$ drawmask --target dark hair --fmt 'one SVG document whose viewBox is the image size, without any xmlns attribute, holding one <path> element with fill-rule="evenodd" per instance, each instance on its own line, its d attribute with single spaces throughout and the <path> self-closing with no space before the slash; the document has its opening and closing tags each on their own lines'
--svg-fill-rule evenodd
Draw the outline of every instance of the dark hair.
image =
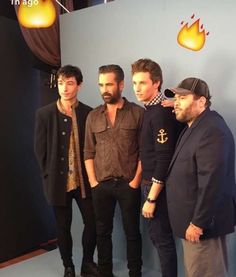
<svg viewBox="0 0 236 277">
<path fill-rule="evenodd" d="M 83 76 L 81 71 L 80 68 L 79 68 L 75 66 L 70 65 L 66 65 L 62 67 L 57 71 L 57 77 L 58 79 L 60 75 L 61 76 L 68 78 L 71 77 L 75 77 L 76 81 L 77 81 L 77 85 L 79 85 L 81 84 L 83 80 Z"/>
<path fill-rule="evenodd" d="M 139 59 L 131 65 L 132 69 L 132 75 L 139 72 L 148 72 L 150 73 L 150 77 L 153 83 L 160 82 L 159 90 L 161 90 L 161 88 L 163 81 L 162 72 L 161 68 L 159 64 L 150 59 Z"/>
<path fill-rule="evenodd" d="M 99 67 L 99 74 L 114 73 L 115 75 L 115 76 L 117 83 L 119 83 L 124 80 L 124 72 L 122 68 L 118 65 L 114 64 L 109 64 L 111 65 L 104 65 Z"/>
</svg>

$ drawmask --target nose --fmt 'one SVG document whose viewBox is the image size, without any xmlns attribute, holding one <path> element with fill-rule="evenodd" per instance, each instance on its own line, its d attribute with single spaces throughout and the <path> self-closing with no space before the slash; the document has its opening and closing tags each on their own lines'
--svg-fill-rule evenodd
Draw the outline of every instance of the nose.
<svg viewBox="0 0 236 277">
<path fill-rule="evenodd" d="M 175 98 L 174 104 L 174 108 L 177 108 L 179 105 L 178 99 L 177 101 Z"/>
<path fill-rule="evenodd" d="M 136 84 L 133 84 L 133 87 L 135 92 L 139 92 L 140 90 L 140 85 Z"/>
<path fill-rule="evenodd" d="M 104 93 L 107 92 L 107 87 L 105 86 L 100 86 L 100 91 L 102 95 Z"/>
</svg>

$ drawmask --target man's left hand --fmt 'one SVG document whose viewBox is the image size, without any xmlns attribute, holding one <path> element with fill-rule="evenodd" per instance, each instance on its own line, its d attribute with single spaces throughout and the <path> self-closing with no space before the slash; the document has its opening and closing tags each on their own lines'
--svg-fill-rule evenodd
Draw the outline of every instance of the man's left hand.
<svg viewBox="0 0 236 277">
<path fill-rule="evenodd" d="M 191 223 L 190 224 L 187 229 L 185 235 L 185 239 L 190 242 L 194 242 L 192 243 L 198 242 L 200 241 L 200 237 L 203 233 L 203 229 Z"/>
<path fill-rule="evenodd" d="M 142 209 L 142 215 L 146 218 L 153 218 L 154 216 L 154 212 L 156 207 L 156 203 L 150 203 L 147 201 L 145 201 L 145 202 Z"/>
</svg>

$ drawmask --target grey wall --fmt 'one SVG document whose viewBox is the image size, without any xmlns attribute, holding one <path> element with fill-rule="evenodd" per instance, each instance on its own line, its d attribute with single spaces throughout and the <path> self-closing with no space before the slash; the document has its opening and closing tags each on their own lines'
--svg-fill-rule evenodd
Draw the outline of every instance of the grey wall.
<svg viewBox="0 0 236 277">
<path fill-rule="evenodd" d="M 236 19 L 235 15 L 236 9 L 236 0 L 225 0 L 224 2 L 217 0 L 198 1 L 190 0 L 115 0 L 117 1 L 99 5 L 61 16 L 61 32 L 62 64 L 71 63 L 80 66 L 84 74 L 84 84 L 79 98 L 93 106 L 102 103 L 97 84 L 97 70 L 100 65 L 111 63 L 118 63 L 124 68 L 126 75 L 126 87 L 124 93 L 129 99 L 136 101 L 132 90 L 130 68 L 132 62 L 142 57 L 146 57 L 156 60 L 162 67 L 164 75 L 164 81 L 163 88 L 175 85 L 185 77 L 196 76 L 208 82 L 212 95 L 213 108 L 219 111 L 227 121 L 236 139 L 236 127 L 234 121 L 236 114 L 235 108 L 236 100 L 236 68 L 235 33 Z M 205 45 L 200 51 L 195 52 L 179 46 L 176 39 L 181 26 L 181 21 L 193 23 L 189 18 L 195 13 L 195 19 L 200 18 L 200 23 L 210 32 L 206 39 Z M 144 265 L 158 271 L 158 265 L 155 253 L 152 249 L 146 234 L 145 224 L 141 227 L 144 234 Z M 124 239 L 121 229 L 119 218 L 116 222 L 115 243 L 114 256 L 124 259 L 124 245 L 120 246 L 120 241 Z M 235 234 L 230 236 L 230 268 L 231 276 L 236 276 L 236 267 L 232 262 L 236 257 L 236 239 Z"/>
</svg>

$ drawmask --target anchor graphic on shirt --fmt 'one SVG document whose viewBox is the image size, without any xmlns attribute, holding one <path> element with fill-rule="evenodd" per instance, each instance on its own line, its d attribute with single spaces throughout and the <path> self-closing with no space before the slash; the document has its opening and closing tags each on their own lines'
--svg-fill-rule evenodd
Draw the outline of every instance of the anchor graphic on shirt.
<svg viewBox="0 0 236 277">
<path fill-rule="evenodd" d="M 157 141 L 158 142 L 163 144 L 164 143 L 168 140 L 167 133 L 166 134 L 164 129 L 160 129 L 159 132 L 158 136 Z"/>
</svg>

